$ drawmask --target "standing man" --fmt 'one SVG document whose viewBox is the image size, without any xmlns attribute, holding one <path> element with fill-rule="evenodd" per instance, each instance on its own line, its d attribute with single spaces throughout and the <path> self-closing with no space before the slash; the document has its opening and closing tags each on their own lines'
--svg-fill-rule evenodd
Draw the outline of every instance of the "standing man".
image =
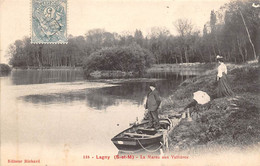
<svg viewBox="0 0 260 166">
<path fill-rule="evenodd" d="M 147 95 L 147 99 L 145 107 L 145 109 L 148 109 L 148 114 L 149 124 L 148 128 L 155 128 L 156 130 L 160 128 L 158 113 L 158 109 L 160 105 L 161 101 L 159 94 L 154 83 L 151 83 L 150 86 L 150 91 Z"/>
</svg>

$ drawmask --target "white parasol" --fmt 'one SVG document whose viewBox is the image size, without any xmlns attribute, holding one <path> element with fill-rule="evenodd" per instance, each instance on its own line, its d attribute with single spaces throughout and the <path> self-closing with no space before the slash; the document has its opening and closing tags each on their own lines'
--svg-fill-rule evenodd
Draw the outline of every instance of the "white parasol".
<svg viewBox="0 0 260 166">
<path fill-rule="evenodd" d="M 194 95 L 193 98 L 193 99 L 197 101 L 198 103 L 199 104 L 203 104 L 201 105 L 208 103 L 210 101 L 210 97 L 206 92 L 200 91 L 198 91 L 192 94 Z"/>
<path fill-rule="evenodd" d="M 260 4 L 257 4 L 257 6 L 254 2 L 252 5 L 252 7 L 257 8 L 259 8 L 260 6 Z"/>
</svg>

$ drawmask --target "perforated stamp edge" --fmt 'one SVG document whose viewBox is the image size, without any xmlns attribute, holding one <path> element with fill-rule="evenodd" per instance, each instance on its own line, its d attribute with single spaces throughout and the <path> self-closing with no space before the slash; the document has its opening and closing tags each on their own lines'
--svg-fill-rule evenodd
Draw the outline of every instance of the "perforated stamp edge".
<svg viewBox="0 0 260 166">
<path fill-rule="evenodd" d="M 32 1 L 34 0 L 30 0 L 30 12 L 29 16 L 30 24 L 30 34 L 31 44 L 62 44 L 60 45 L 64 44 L 68 44 L 68 38 L 69 22 L 69 0 L 66 0 L 66 28 L 67 26 L 66 31 L 66 35 L 67 41 L 65 42 L 66 41 L 62 42 L 32 42 L 32 35 L 33 31 L 32 28 L 33 30 L 32 25 L 32 10 L 33 12 L 32 5 Z"/>
</svg>

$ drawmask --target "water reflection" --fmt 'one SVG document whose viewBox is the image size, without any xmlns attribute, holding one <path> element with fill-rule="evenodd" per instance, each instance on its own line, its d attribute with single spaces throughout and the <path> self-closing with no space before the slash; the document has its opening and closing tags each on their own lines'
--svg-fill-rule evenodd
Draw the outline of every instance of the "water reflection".
<svg viewBox="0 0 260 166">
<path fill-rule="evenodd" d="M 200 75 L 203 73 L 203 70 L 199 69 L 195 70 L 181 70 L 177 72 L 175 71 L 171 71 L 157 72 L 153 72 L 149 73 L 146 77 L 152 78 L 156 78 L 171 79 L 183 81 L 188 78 L 191 77 L 195 76 Z"/>
<path fill-rule="evenodd" d="M 44 70 L 13 70 L 11 74 L 12 84 L 16 85 L 37 84 L 49 83 L 62 82 L 72 82 L 77 81 L 84 80 L 83 75 L 83 70 L 77 69 L 59 69 L 61 70 L 53 69 L 46 69 Z M 176 71 L 158 72 L 152 72 L 145 75 L 146 78 L 160 78 L 174 80 L 178 80 L 182 81 L 191 76 L 199 75 L 204 72 L 201 70 L 181 70 L 177 72 Z"/>
<path fill-rule="evenodd" d="M 78 69 L 73 70 L 71 69 L 65 70 L 63 69 L 59 70 L 55 69 L 41 70 L 35 70 L 31 69 L 33 70 L 16 70 L 12 71 L 11 75 L 12 83 L 15 85 L 35 84 L 51 83 L 60 82 L 71 82 L 79 80 L 83 80 L 83 71 Z"/>
<path fill-rule="evenodd" d="M 151 73 L 147 75 L 148 79 L 123 79 L 122 83 L 117 83 L 116 86 L 102 87 L 93 87 L 89 85 L 99 83 L 94 81 L 88 82 L 82 82 L 80 83 L 76 80 L 83 80 L 83 75 L 82 71 L 78 70 L 17 70 L 12 72 L 11 79 L 13 84 L 20 85 L 27 84 L 29 87 L 29 84 L 40 84 L 44 87 L 40 87 L 39 85 L 31 86 L 30 87 L 39 90 L 46 91 L 48 92 L 42 92 L 31 94 L 25 94 L 22 96 L 18 97 L 19 99 L 29 103 L 45 105 L 60 103 L 63 104 L 77 102 L 79 101 L 85 103 L 89 107 L 96 109 L 101 110 L 105 109 L 110 106 L 114 106 L 118 105 L 123 102 L 131 103 L 131 104 L 139 106 L 144 104 L 144 99 L 146 95 L 149 90 L 149 82 L 154 81 L 156 82 L 158 91 L 162 97 L 166 97 L 170 95 L 182 81 L 190 76 L 184 76 L 180 74 L 171 72 Z M 71 82 L 71 84 L 49 84 L 44 85 L 44 83 L 54 83 L 57 82 Z M 64 91 L 50 91 L 53 89 L 64 89 Z M 159 78 L 154 80 L 149 78 Z M 73 85 L 76 88 L 72 88 Z M 81 87 L 77 86 L 80 85 Z"/>
<path fill-rule="evenodd" d="M 77 101 L 85 102 L 88 106 L 97 109 L 101 110 L 113 105 L 117 105 L 123 102 L 128 102 L 138 106 L 143 104 L 144 99 L 148 91 L 149 82 L 126 82 L 110 87 L 94 88 L 90 88 L 59 93 L 36 94 L 32 94 L 19 97 L 19 99 L 36 104 L 43 104 L 45 105 L 59 103 L 71 103 Z M 176 87 L 180 82 L 180 80 L 158 80 L 157 82 L 158 90 L 162 97 L 166 97 L 171 94 L 171 93 Z"/>
</svg>

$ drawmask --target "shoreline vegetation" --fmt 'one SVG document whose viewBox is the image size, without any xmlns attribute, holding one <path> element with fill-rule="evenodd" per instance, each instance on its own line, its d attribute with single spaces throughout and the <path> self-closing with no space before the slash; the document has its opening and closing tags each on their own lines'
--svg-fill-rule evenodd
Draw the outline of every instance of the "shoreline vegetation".
<svg viewBox="0 0 260 166">
<path fill-rule="evenodd" d="M 244 148 L 252 146 L 259 146 L 260 138 L 260 105 L 259 86 L 260 82 L 259 78 L 260 72 L 259 63 L 242 64 L 240 65 L 232 64 L 228 64 L 228 75 L 229 81 L 235 94 L 234 96 L 213 99 L 208 103 L 204 105 L 198 105 L 191 109 L 190 108 L 192 120 L 191 122 L 183 118 L 176 127 L 169 133 L 169 147 L 170 151 L 178 152 L 179 151 L 195 151 L 202 148 L 215 147 L 221 148 L 230 147 Z M 160 116 L 181 114 L 185 106 L 192 100 L 192 96 L 195 91 L 201 90 L 207 92 L 210 96 L 214 96 L 216 87 L 215 77 L 216 75 L 216 70 L 210 70 L 202 75 L 190 78 L 181 83 L 175 92 L 169 97 L 163 100 L 160 112 Z"/>
</svg>

